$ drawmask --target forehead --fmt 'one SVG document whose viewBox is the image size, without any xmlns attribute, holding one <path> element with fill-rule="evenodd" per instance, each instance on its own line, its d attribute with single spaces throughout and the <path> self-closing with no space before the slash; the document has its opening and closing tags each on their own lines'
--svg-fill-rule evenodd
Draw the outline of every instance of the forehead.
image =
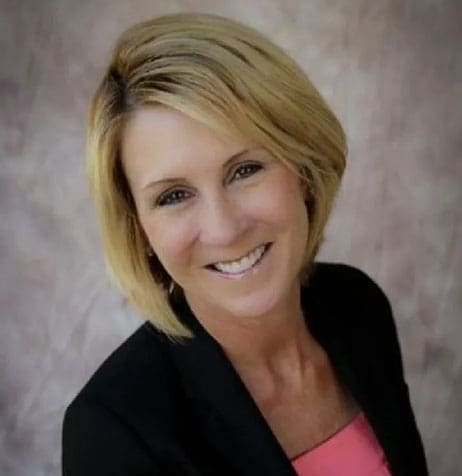
<svg viewBox="0 0 462 476">
<path fill-rule="evenodd" d="M 193 181 L 198 180 L 204 180 L 212 174 L 219 174 L 228 159 L 245 150 L 251 150 L 257 148 L 255 144 L 215 130 L 179 111 L 164 106 L 144 107 L 131 113 L 122 132 L 121 141 L 121 157 L 124 170 L 133 192 L 145 190 L 148 185 L 169 179 L 186 178 Z"/>
<path fill-rule="evenodd" d="M 214 130 L 202 123 L 176 110 L 162 106 L 146 107 L 131 113 L 123 130 L 121 140 L 121 153 L 124 166 L 128 169 L 145 166 L 154 162 L 159 166 L 164 165 L 172 165 L 176 162 L 193 161 L 197 163 L 210 158 L 218 159 L 232 154 L 249 145 L 249 142 Z"/>
</svg>

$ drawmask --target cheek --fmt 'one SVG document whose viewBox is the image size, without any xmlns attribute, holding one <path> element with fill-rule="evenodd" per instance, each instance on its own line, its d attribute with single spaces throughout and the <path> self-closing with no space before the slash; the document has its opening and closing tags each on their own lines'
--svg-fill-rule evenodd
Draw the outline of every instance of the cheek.
<svg viewBox="0 0 462 476">
<path fill-rule="evenodd" d="M 193 223 L 186 219 L 175 219 L 175 217 L 169 217 L 164 219 L 148 221 L 143 225 L 151 246 L 155 252 L 158 258 L 168 272 L 177 266 L 186 263 L 189 259 L 189 251 L 194 238 L 195 229 Z"/>
<path fill-rule="evenodd" d="M 291 176 L 286 176 L 286 174 L 276 174 L 272 180 L 267 183 L 265 187 L 261 188 L 258 193 L 254 198 L 253 203 L 256 205 L 253 207 L 255 215 L 260 217 L 271 223 L 284 229 L 291 227 L 304 228 L 307 226 L 308 216 L 302 192 L 297 181 Z"/>
</svg>

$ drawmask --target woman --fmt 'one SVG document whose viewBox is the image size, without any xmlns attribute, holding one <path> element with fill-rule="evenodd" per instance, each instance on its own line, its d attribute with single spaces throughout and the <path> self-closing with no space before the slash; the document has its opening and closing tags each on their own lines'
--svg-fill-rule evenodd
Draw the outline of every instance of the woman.
<svg viewBox="0 0 462 476">
<path fill-rule="evenodd" d="M 345 265 L 314 262 L 345 164 L 346 143 L 340 124 L 309 80 L 286 54 L 252 29 L 230 20 L 211 15 L 180 14 L 161 17 L 136 25 L 123 34 L 93 100 L 90 120 L 88 173 L 98 212 L 106 260 L 112 278 L 147 321 L 104 362 L 66 411 L 63 432 L 63 474 L 72 475 L 324 475 L 427 475 L 424 454 L 405 383 L 399 345 L 389 302 L 377 285 L 361 271 Z"/>
</svg>

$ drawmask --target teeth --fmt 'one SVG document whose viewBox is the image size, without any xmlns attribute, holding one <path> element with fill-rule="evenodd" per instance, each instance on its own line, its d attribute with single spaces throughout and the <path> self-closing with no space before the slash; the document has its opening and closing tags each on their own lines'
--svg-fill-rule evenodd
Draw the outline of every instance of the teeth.
<svg viewBox="0 0 462 476">
<path fill-rule="evenodd" d="M 265 245 L 262 245 L 256 249 L 240 260 L 228 263 L 215 263 L 214 267 L 220 271 L 225 273 L 234 274 L 243 272 L 251 268 L 261 257 L 265 251 Z"/>
</svg>

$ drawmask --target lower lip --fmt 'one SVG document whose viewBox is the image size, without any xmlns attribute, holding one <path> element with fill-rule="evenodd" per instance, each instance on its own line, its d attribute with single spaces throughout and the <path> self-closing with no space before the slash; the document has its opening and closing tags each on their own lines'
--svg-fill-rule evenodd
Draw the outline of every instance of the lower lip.
<svg viewBox="0 0 462 476">
<path fill-rule="evenodd" d="M 250 268 L 240 273 L 233 274 L 229 274 L 221 272 L 217 270 L 211 269 L 212 272 L 221 277 L 228 279 L 240 279 L 248 275 L 254 274 L 259 271 L 262 266 L 267 260 L 269 254 L 271 250 L 273 243 L 270 243 L 266 248 L 264 253 L 256 263 Z"/>
</svg>

